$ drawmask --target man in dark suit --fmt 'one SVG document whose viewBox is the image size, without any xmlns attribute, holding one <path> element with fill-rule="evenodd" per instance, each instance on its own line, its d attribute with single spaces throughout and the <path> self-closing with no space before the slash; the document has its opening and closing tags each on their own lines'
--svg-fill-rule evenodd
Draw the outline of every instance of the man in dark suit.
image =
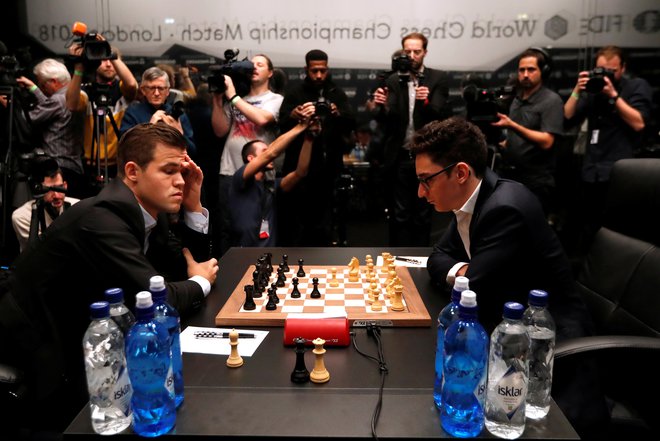
<svg viewBox="0 0 660 441">
<path fill-rule="evenodd" d="M 104 289 L 119 287 L 124 290 L 127 306 L 133 308 L 136 293 L 148 289 L 150 277 L 159 274 L 168 280 L 168 300 L 183 315 L 200 307 L 216 278 L 218 267 L 216 259 L 209 259 L 208 212 L 201 206 L 200 197 L 203 176 L 201 170 L 186 153 L 186 139 L 178 130 L 163 123 L 137 125 L 122 137 L 118 149 L 118 179 L 113 181 L 95 197 L 81 201 L 59 217 L 44 234 L 42 240 L 22 254 L 17 263 L 10 285 L 12 305 L 25 314 L 28 325 L 8 326 L 4 315 L 0 315 L 0 330 L 10 335 L 0 333 L 12 346 L 6 349 L 17 355 L 15 361 L 24 369 L 37 402 L 57 396 L 57 405 L 66 418 L 66 412 L 78 411 L 87 399 L 83 367 L 82 338 L 89 321 L 88 307 L 92 302 L 103 300 Z M 168 217 L 181 212 L 181 219 L 173 224 Z M 0 309 L 5 315 L 7 302 L 3 299 Z"/>
<path fill-rule="evenodd" d="M 529 290 L 542 289 L 549 293 L 549 309 L 556 323 L 556 340 L 590 335 L 592 331 L 591 320 L 585 306 L 574 288 L 569 263 L 553 230 L 549 227 L 538 199 L 522 184 L 500 178 L 487 167 L 487 148 L 484 135 L 476 126 L 458 117 L 430 123 L 415 134 L 411 145 L 418 179 L 418 194 L 441 212 L 453 211 L 456 216 L 432 251 L 427 267 L 433 281 L 448 289 L 456 276 L 468 276 L 470 288 L 476 292 L 479 309 L 479 320 L 490 334 L 500 321 L 505 301 L 516 301 L 526 305 Z M 601 427 L 608 414 L 596 377 L 595 366 L 588 360 L 576 366 L 556 371 L 553 380 L 553 398 L 578 432 Z"/>
<path fill-rule="evenodd" d="M 470 288 L 477 292 L 481 320 L 487 330 L 492 331 L 501 320 L 502 306 L 507 301 L 516 301 L 526 305 L 529 291 L 533 289 L 547 290 L 550 295 L 550 309 L 558 323 L 558 338 L 581 336 L 589 332 L 587 311 L 574 289 L 570 266 L 556 235 L 548 225 L 538 199 L 521 184 L 500 178 L 487 167 L 487 149 L 484 136 L 476 126 L 457 117 L 442 121 L 437 121 L 429 124 L 416 133 L 411 145 L 411 150 L 415 156 L 419 198 L 424 198 L 439 212 L 454 211 L 455 217 L 433 250 L 428 262 L 428 269 L 433 281 L 450 289 L 456 276 L 467 276 L 470 281 Z"/>
<path fill-rule="evenodd" d="M 389 205 L 390 221 L 390 246 L 428 246 L 430 238 L 431 208 L 417 197 L 417 183 L 414 164 L 409 151 L 408 144 L 414 132 L 429 122 L 449 116 L 446 107 L 448 96 L 448 77 L 445 72 L 424 67 L 424 59 L 427 53 L 428 39 L 421 33 L 412 33 L 403 37 L 402 44 L 403 54 L 397 57 L 399 68 L 386 81 L 386 87 L 378 88 L 374 93 L 373 102 L 373 110 L 386 131 L 384 151 L 385 181 L 391 184 Z"/>
</svg>

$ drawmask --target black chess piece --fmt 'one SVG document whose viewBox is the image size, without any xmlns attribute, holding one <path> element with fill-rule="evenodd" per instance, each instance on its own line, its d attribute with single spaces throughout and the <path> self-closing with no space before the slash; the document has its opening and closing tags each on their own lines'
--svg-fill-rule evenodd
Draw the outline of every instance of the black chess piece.
<svg viewBox="0 0 660 441">
<path fill-rule="evenodd" d="M 275 283 L 272 283 L 269 292 L 272 292 L 273 299 L 276 304 L 278 304 L 280 300 L 278 296 L 277 295 L 277 287 Z"/>
<path fill-rule="evenodd" d="M 272 274 L 273 270 L 272 261 L 272 253 L 264 253 L 265 258 L 269 275 Z"/>
<path fill-rule="evenodd" d="M 244 288 L 245 293 L 246 297 L 243 307 L 244 310 L 251 311 L 256 309 L 256 305 L 253 299 L 253 285 L 245 285 Z"/>
<path fill-rule="evenodd" d="M 310 298 L 315 298 L 313 299 L 321 298 L 321 294 L 319 290 L 318 289 L 318 279 L 319 278 L 315 277 L 312 279 L 313 285 L 313 289 L 310 295 Z"/>
<path fill-rule="evenodd" d="M 277 296 L 273 294 L 269 293 L 268 297 L 268 301 L 265 308 L 267 309 L 265 310 L 272 311 L 277 309 L 277 307 L 276 303 L 274 300 Z"/>
<path fill-rule="evenodd" d="M 301 257 L 298 261 L 299 267 L 297 274 L 297 277 L 305 277 L 306 274 L 303 268 L 303 266 L 304 261 Z"/>
<path fill-rule="evenodd" d="M 253 298 L 261 298 L 262 296 L 262 291 L 259 290 L 259 274 L 258 270 L 254 270 L 252 275 L 253 283 Z"/>
<path fill-rule="evenodd" d="M 279 266 L 282 266 L 285 273 L 290 271 L 290 269 L 288 263 L 288 255 L 286 254 L 285 253 L 282 257 L 282 264 Z"/>
<path fill-rule="evenodd" d="M 292 299 L 293 298 L 300 298 L 301 296 L 301 294 L 298 288 L 299 280 L 296 276 L 292 279 L 293 289 L 290 295 Z"/>
<path fill-rule="evenodd" d="M 276 284 L 277 287 L 284 287 L 285 285 L 286 280 L 286 276 L 282 267 L 283 266 L 279 266 L 277 272 L 278 274 Z"/>
<path fill-rule="evenodd" d="M 310 374 L 307 368 L 306 368 L 304 356 L 305 352 L 305 339 L 299 337 L 294 340 L 295 346 L 296 359 L 296 363 L 293 371 L 291 375 L 291 381 L 295 383 L 303 383 L 308 382 L 310 378 Z"/>
</svg>

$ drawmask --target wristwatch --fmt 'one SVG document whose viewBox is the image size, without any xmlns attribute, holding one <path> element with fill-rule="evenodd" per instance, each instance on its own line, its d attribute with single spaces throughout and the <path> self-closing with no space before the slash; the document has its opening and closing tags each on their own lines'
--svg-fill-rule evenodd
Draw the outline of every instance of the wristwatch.
<svg viewBox="0 0 660 441">
<path fill-rule="evenodd" d="M 614 106 L 616 102 L 620 97 L 620 95 L 618 94 L 614 97 L 609 98 L 608 103 L 612 106 Z"/>
</svg>

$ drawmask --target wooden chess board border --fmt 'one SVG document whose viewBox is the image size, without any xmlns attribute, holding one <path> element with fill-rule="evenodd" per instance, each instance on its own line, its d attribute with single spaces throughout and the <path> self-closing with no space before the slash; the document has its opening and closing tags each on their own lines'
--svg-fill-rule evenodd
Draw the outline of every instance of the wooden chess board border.
<svg viewBox="0 0 660 441">
<path fill-rule="evenodd" d="M 354 321 L 375 321 L 395 327 L 429 327 L 432 323 L 431 318 L 423 302 L 407 267 L 397 266 L 395 270 L 403 285 L 403 295 L 406 307 L 406 311 L 388 311 L 383 313 L 371 312 L 348 312 L 349 325 L 353 327 Z M 251 264 L 229 298 L 215 317 L 216 326 L 283 326 L 288 313 L 281 313 L 282 303 L 278 304 L 277 310 L 273 311 L 262 310 L 258 312 L 239 312 L 245 300 L 244 285 L 252 285 L 252 274 L 256 267 Z M 305 265 L 305 271 L 309 274 L 312 270 L 325 269 L 329 275 L 330 268 L 340 267 L 336 265 Z M 366 267 L 360 266 L 361 277 Z M 291 283 L 287 282 L 287 287 Z"/>
</svg>

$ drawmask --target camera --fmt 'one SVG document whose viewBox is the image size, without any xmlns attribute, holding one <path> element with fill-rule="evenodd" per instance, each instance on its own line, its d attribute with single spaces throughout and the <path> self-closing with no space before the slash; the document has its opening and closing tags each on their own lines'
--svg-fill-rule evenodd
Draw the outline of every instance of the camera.
<svg viewBox="0 0 660 441">
<path fill-rule="evenodd" d="M 325 118 L 331 114 L 331 102 L 324 97 L 319 97 L 313 104 L 315 108 L 315 115 L 321 118 Z"/>
<path fill-rule="evenodd" d="M 396 72 L 400 74 L 408 74 L 412 69 L 412 60 L 407 54 L 403 53 L 398 55 L 393 56 L 391 62 L 391 68 L 392 72 Z"/>
<path fill-rule="evenodd" d="M 110 60 L 117 59 L 117 55 L 113 53 L 110 45 L 107 41 L 101 40 L 97 40 L 97 33 L 87 33 L 87 25 L 81 22 L 75 22 L 72 27 L 72 33 L 78 38 L 73 41 L 82 44 L 82 53 L 80 57 L 75 57 L 72 61 L 76 62 L 81 61 L 85 66 L 85 72 L 95 72 L 102 60 Z"/>
<path fill-rule="evenodd" d="M 463 93 L 463 97 L 466 103 L 468 120 L 477 123 L 482 122 L 489 123 L 498 121 L 497 113 L 506 113 L 508 110 L 508 105 L 515 92 L 513 86 L 504 86 L 496 88 L 480 88 L 473 84 L 469 84 L 464 87 Z"/>
<path fill-rule="evenodd" d="M 609 69 L 601 67 L 595 67 L 593 70 L 589 71 L 589 79 L 586 84 L 586 91 L 590 93 L 597 93 L 603 90 L 605 86 L 605 77 L 609 78 L 611 82 L 615 82 L 614 70 Z"/>
<path fill-rule="evenodd" d="M 236 89 L 237 94 L 241 95 L 245 95 L 249 93 L 251 85 L 251 79 L 254 68 L 254 64 L 250 61 L 246 59 L 239 61 L 235 60 L 240 52 L 237 48 L 236 50 L 229 49 L 224 52 L 225 63 L 221 65 L 209 66 L 210 74 L 207 79 L 209 87 L 209 92 L 221 94 L 225 92 L 226 88 L 224 76 L 229 76 L 232 80 Z"/>
<path fill-rule="evenodd" d="M 16 79 L 21 76 L 29 76 L 29 73 L 27 69 L 21 67 L 31 63 L 31 56 L 29 52 L 29 48 L 20 48 L 15 54 L 7 54 L 5 49 L 0 57 L 0 86 L 16 86 Z M 1 41 L 0 43 L 4 50 L 4 46 Z"/>
</svg>

